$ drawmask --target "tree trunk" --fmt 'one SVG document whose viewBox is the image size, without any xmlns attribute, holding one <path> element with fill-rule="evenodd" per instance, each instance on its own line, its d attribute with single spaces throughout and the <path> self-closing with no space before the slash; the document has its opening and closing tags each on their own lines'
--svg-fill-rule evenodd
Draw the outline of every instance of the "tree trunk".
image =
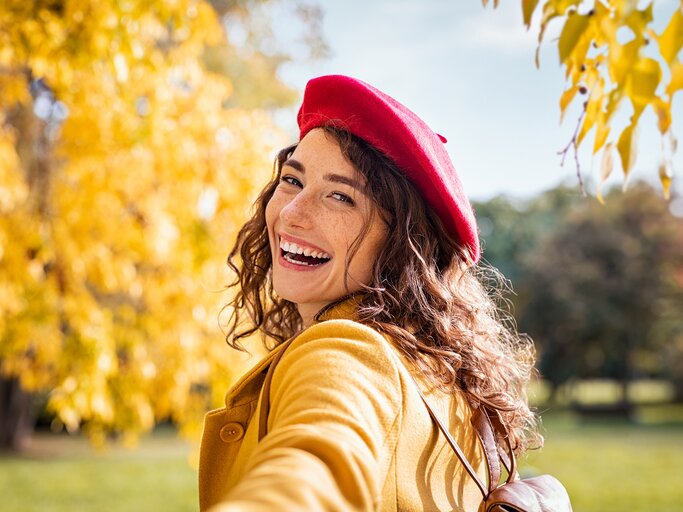
<svg viewBox="0 0 683 512">
<path fill-rule="evenodd" d="M 683 376 L 677 376 L 671 380 L 672 384 L 674 388 L 674 403 L 683 403 Z"/>
<path fill-rule="evenodd" d="M 617 407 L 621 415 L 630 421 L 633 417 L 633 405 L 630 400 L 628 392 L 631 380 L 626 373 L 620 380 L 620 399 Z"/>
<path fill-rule="evenodd" d="M 0 451 L 20 451 L 25 445 L 33 431 L 34 412 L 32 408 L 32 395 L 23 390 L 18 379 L 14 377 L 0 377 Z"/>
<path fill-rule="evenodd" d="M 633 404 L 631 403 L 628 391 L 634 374 L 632 362 L 632 353 L 634 345 L 633 338 L 629 336 L 626 342 L 622 355 L 619 374 L 620 398 L 617 407 L 620 414 L 630 421 L 633 417 Z"/>
</svg>

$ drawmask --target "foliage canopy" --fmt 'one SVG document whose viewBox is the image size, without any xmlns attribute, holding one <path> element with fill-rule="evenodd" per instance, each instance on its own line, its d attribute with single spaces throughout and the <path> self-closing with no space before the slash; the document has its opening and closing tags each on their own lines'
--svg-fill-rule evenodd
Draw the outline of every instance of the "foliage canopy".
<svg viewBox="0 0 683 512">
<path fill-rule="evenodd" d="M 671 130 L 674 97 L 683 87 L 683 64 L 679 58 L 683 45 L 683 0 L 673 11 L 664 29 L 657 33 L 653 27 L 654 0 L 538 0 L 521 0 L 524 23 L 529 29 L 535 12 L 540 16 L 539 49 L 550 24 L 560 22 L 560 37 L 552 43 L 557 45 L 559 60 L 565 71 L 567 86 L 560 99 L 560 110 L 563 117 L 572 102 L 580 102 L 581 112 L 574 134 L 563 154 L 573 149 L 575 157 L 579 147 L 593 131 L 592 154 L 602 152 L 600 177 L 597 190 L 598 198 L 602 201 L 601 184 L 612 174 L 615 150 L 619 156 L 625 184 L 636 160 L 639 122 L 644 111 L 649 107 L 656 114 L 657 128 L 662 138 L 662 156 L 658 171 L 665 197 L 668 197 L 673 174 L 671 158 L 676 151 L 677 141 Z M 616 114 L 625 103 L 630 107 L 630 117 L 623 127 L 618 123 Z M 482 0 L 485 7 L 490 0 Z M 493 0 L 494 7 L 498 5 L 498 0 Z"/>
<path fill-rule="evenodd" d="M 112 430 L 131 434 L 150 429 L 157 420 L 169 418 L 192 432 L 208 404 L 218 404 L 235 365 L 221 343 L 217 314 L 227 298 L 221 293 L 228 279 L 223 261 L 259 186 L 270 176 L 273 150 L 285 144 L 266 107 L 290 104 L 296 96 L 275 75 L 285 56 L 231 43 L 230 15 L 247 24 L 246 2 L 212 4 L 204 0 L 45 0 L 37 1 L 9 0 L 0 7 L 0 307 L 0 375 L 19 377 L 25 390 L 49 392 L 49 406 L 70 432 L 85 423 L 95 439 Z M 259 75 L 260 90 L 246 87 L 243 82 Z M 229 59 L 231 69 L 215 65 Z"/>
</svg>

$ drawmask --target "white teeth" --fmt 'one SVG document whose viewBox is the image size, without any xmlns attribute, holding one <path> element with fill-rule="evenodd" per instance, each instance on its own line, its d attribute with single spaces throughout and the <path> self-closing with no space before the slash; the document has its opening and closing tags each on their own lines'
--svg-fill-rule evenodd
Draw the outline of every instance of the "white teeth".
<svg viewBox="0 0 683 512">
<path fill-rule="evenodd" d="M 308 263 L 292 259 L 289 253 L 287 254 L 285 254 L 284 259 L 291 263 L 298 265 L 305 266 L 311 266 Z"/>
<path fill-rule="evenodd" d="M 306 247 L 306 248 L 298 246 L 298 245 L 292 242 L 282 241 L 284 240 L 280 239 L 280 248 L 286 253 L 296 254 L 311 257 L 322 259 L 331 259 L 328 253 L 320 251 L 316 251 L 310 248 Z M 298 264 L 306 265 L 304 263 L 289 259 L 286 254 L 285 257 L 288 261 Z"/>
</svg>

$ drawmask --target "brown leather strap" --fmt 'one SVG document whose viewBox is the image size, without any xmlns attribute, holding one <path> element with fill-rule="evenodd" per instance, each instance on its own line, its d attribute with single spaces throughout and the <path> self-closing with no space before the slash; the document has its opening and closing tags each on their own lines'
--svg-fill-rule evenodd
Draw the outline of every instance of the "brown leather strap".
<svg viewBox="0 0 683 512">
<path fill-rule="evenodd" d="M 517 478 L 516 465 L 516 460 L 510 439 L 509 431 L 502 422 L 499 411 L 486 408 L 484 409 L 489 419 L 491 425 L 499 439 L 503 443 L 496 443 L 498 447 L 498 455 L 505 466 L 508 473 L 507 484 Z"/>
<path fill-rule="evenodd" d="M 508 474 L 506 482 L 510 483 L 517 478 L 516 469 L 516 461 L 508 432 L 500 417 L 498 412 L 481 406 L 474 408 L 472 422 L 484 449 L 484 454 L 489 480 L 488 490 L 476 473 L 460 448 L 447 429 L 439 419 L 424 396 L 416 381 L 415 382 L 417 390 L 432 418 L 446 438 L 449 444 L 486 499 L 490 493 L 499 486 L 501 472 L 500 461 L 502 460 Z M 500 439 L 504 440 L 505 448 L 496 440 Z"/>
<path fill-rule="evenodd" d="M 424 396 L 416 382 L 416 388 L 430 415 L 446 438 L 449 444 L 467 471 L 479 488 L 484 499 L 489 495 L 488 491 L 474 469 L 472 467 L 465 455 L 446 427 L 442 423 Z M 487 464 L 488 466 L 488 456 L 486 456 Z"/>
<path fill-rule="evenodd" d="M 262 387 L 261 400 L 259 416 L 259 427 L 258 442 L 267 434 L 268 428 L 268 418 L 270 406 L 270 389 L 274 371 L 287 348 L 294 338 L 291 338 L 282 344 L 278 353 L 276 354 L 271 362 Z"/>
<path fill-rule="evenodd" d="M 489 479 L 489 493 L 493 491 L 498 485 L 501 477 L 501 469 L 495 433 L 488 415 L 482 407 L 478 407 L 473 410 L 472 415 L 471 422 L 476 431 L 485 453 L 485 457 L 487 464 L 487 468 Z"/>
</svg>

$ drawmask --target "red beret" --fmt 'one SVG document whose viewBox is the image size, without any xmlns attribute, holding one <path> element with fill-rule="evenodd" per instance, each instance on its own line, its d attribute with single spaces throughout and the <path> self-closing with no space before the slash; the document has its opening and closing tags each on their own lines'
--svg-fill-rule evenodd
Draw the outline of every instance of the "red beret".
<svg viewBox="0 0 683 512">
<path fill-rule="evenodd" d="M 421 193 L 428 204 L 437 214 L 450 234 L 457 240 L 467 246 L 474 261 L 479 261 L 480 250 L 476 221 L 471 205 L 465 194 L 458 176 L 444 145 L 445 140 L 434 132 L 413 112 L 389 96 L 362 81 L 342 75 L 328 75 L 309 80 L 305 90 L 304 98 L 297 117 L 301 139 L 311 130 L 334 121 L 353 134 L 361 138 L 381 151 L 401 169 Z"/>
</svg>

